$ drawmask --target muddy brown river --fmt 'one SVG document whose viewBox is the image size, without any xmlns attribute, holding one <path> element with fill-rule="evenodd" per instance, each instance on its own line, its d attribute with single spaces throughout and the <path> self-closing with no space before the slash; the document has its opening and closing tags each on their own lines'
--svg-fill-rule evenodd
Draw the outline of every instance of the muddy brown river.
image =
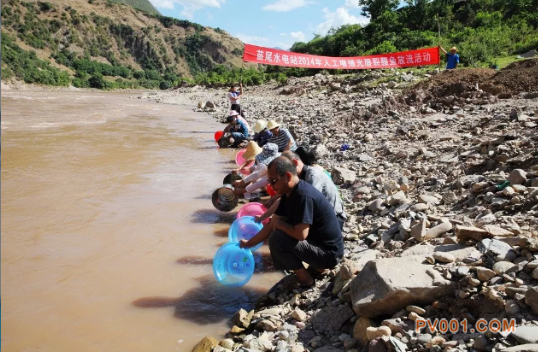
<svg viewBox="0 0 538 352">
<path fill-rule="evenodd" d="M 195 344 L 207 334 L 221 340 L 230 327 L 229 318 L 241 307 L 247 309 L 283 275 L 274 272 L 266 245 L 256 255 L 256 272 L 248 284 L 241 288 L 227 288 L 216 282 L 212 270 L 212 258 L 219 247 L 227 241 L 227 231 L 237 212 L 220 213 L 211 205 L 211 192 L 222 184 L 222 179 L 234 166 L 235 151 L 218 149 L 212 134 L 223 126 L 210 117 L 176 105 L 167 105 L 136 99 L 136 94 L 86 92 L 4 91 L 1 100 L 1 351 L 131 351 L 191 351 Z"/>
</svg>

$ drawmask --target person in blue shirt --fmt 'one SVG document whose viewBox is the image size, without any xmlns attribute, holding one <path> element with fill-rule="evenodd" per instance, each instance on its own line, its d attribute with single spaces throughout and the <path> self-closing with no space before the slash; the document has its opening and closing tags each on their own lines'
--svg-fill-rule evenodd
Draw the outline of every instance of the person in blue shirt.
<svg viewBox="0 0 538 352">
<path fill-rule="evenodd" d="M 254 138 L 253 136 L 253 141 L 257 142 L 258 146 L 263 147 L 268 141 L 272 136 L 272 134 L 267 128 L 267 121 L 263 120 L 258 120 L 254 126 L 253 129 L 255 133 Z"/>
<path fill-rule="evenodd" d="M 242 120 L 238 119 L 238 115 L 232 115 L 227 117 L 227 121 L 229 125 L 224 129 L 224 133 L 229 132 L 232 138 L 233 138 L 233 142 L 232 147 L 236 147 L 240 145 L 243 141 L 249 139 L 249 131 L 247 126 Z"/>
<path fill-rule="evenodd" d="M 440 46 L 440 50 L 446 55 L 447 60 L 447 64 L 446 68 L 447 70 L 456 69 L 458 64 L 459 64 L 459 55 L 455 53 L 457 52 L 457 48 L 454 46 L 450 49 L 448 53 L 445 49 Z"/>
</svg>

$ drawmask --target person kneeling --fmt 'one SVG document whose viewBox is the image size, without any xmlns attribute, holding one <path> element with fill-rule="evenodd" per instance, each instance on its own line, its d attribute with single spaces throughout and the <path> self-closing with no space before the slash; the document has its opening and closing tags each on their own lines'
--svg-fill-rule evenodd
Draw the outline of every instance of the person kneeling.
<svg viewBox="0 0 538 352">
<path fill-rule="evenodd" d="M 282 195 L 280 204 L 270 222 L 255 236 L 247 241 L 243 239 L 239 245 L 243 248 L 249 248 L 254 246 L 268 238 L 271 255 L 275 269 L 293 271 L 296 277 L 298 286 L 307 287 L 314 285 L 314 277 L 303 267 L 303 262 L 320 272 L 333 268 L 342 260 L 344 250 L 343 239 L 338 221 L 333 208 L 322 193 L 298 177 L 296 167 L 291 160 L 285 157 L 278 157 L 269 164 L 267 176 L 272 187 L 277 193 Z"/>
</svg>

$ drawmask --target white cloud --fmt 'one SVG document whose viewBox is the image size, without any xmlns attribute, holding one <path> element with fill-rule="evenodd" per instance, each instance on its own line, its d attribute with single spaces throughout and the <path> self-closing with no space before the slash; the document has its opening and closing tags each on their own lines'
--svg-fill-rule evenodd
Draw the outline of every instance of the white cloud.
<svg viewBox="0 0 538 352">
<path fill-rule="evenodd" d="M 323 35 L 327 34 L 330 28 L 337 28 L 343 25 L 348 24 L 360 24 L 364 25 L 368 23 L 369 19 L 363 16 L 354 16 L 349 13 L 347 8 L 342 7 L 338 7 L 335 12 L 331 12 L 327 7 L 323 9 L 325 21 L 321 23 L 316 26 L 316 33 Z"/>
<path fill-rule="evenodd" d="M 269 42 L 269 38 L 266 37 L 254 36 L 246 34 L 238 33 L 235 36 L 241 40 L 244 43 L 262 46 L 266 46 Z"/>
<path fill-rule="evenodd" d="M 290 37 L 294 39 L 295 41 L 304 42 L 306 40 L 305 35 L 305 34 L 300 31 L 296 32 L 292 32 L 290 33 Z"/>
<path fill-rule="evenodd" d="M 226 0 L 150 0 L 153 5 L 158 8 L 174 9 L 174 4 L 178 4 L 184 7 L 180 14 L 187 18 L 192 19 L 196 11 L 206 7 L 220 8 L 222 4 L 224 4 Z"/>
<path fill-rule="evenodd" d="M 156 8 L 169 9 L 174 9 L 174 6 L 173 1 L 169 0 L 151 0 L 151 2 Z"/>
<path fill-rule="evenodd" d="M 293 10 L 302 7 L 312 3 L 306 0 L 278 0 L 275 2 L 267 5 L 262 8 L 263 10 L 268 11 L 285 12 Z"/>
<path fill-rule="evenodd" d="M 355 8 L 359 7 L 359 0 L 345 0 L 345 5 L 343 5 L 347 8 Z"/>
</svg>

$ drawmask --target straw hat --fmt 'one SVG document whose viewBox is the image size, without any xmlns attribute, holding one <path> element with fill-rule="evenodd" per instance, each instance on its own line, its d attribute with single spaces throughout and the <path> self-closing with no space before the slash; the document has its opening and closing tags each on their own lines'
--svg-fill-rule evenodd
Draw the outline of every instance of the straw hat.
<svg viewBox="0 0 538 352">
<path fill-rule="evenodd" d="M 267 129 L 269 129 L 270 130 L 280 126 L 276 121 L 272 120 L 270 120 L 267 125 Z"/>
<path fill-rule="evenodd" d="M 456 51 L 457 53 L 457 49 L 454 45 L 452 48 L 451 47 L 449 51 Z"/>
<path fill-rule="evenodd" d="M 243 158 L 246 160 L 250 161 L 255 159 L 258 154 L 262 153 L 262 151 L 263 151 L 261 147 L 259 147 L 257 143 L 253 141 L 250 141 L 247 145 L 245 153 L 243 154 Z"/>
<path fill-rule="evenodd" d="M 267 121 L 263 120 L 257 120 L 253 128 L 254 132 L 257 133 L 261 132 L 263 130 L 267 127 Z"/>
</svg>

